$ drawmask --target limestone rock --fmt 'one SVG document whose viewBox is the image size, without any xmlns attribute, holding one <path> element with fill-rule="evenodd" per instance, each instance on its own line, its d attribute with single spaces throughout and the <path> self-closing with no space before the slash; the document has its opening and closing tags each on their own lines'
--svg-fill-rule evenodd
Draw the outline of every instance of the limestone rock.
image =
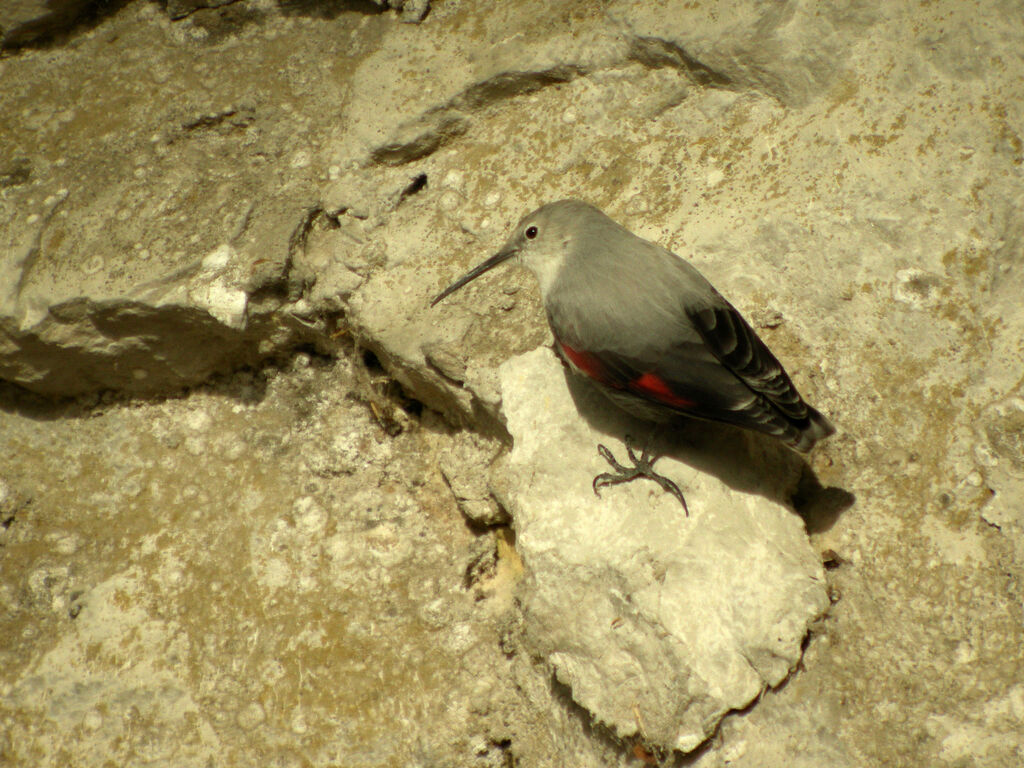
<svg viewBox="0 0 1024 768">
<path fill-rule="evenodd" d="M 488 465 L 501 450 L 496 441 L 489 441 L 464 431 L 454 439 L 452 445 L 440 456 L 440 469 L 460 509 L 467 518 L 477 525 L 488 526 L 507 524 L 509 520 L 508 512 L 497 504 L 488 486 Z"/>
<path fill-rule="evenodd" d="M 615 446 L 617 437 L 600 434 L 579 415 L 561 365 L 550 350 L 542 348 L 508 361 L 501 369 L 503 408 L 515 443 L 507 469 L 513 478 L 509 501 L 527 577 L 523 598 L 530 646 L 546 657 L 558 679 L 571 688 L 573 698 L 622 738 L 637 735 L 664 747 L 693 751 L 710 735 L 726 712 L 746 707 L 768 687 L 780 685 L 799 660 L 806 629 L 829 606 L 821 563 L 811 547 L 801 520 L 792 511 L 763 496 L 739 490 L 672 457 L 663 457 L 656 467 L 684 488 L 692 515 L 686 518 L 678 501 L 642 481 L 603 490 L 601 499 L 591 492 L 591 480 L 603 467 L 594 447 L 601 439 Z M 611 407 L 583 393 L 584 410 L 608 411 Z M 608 422 L 626 432 L 639 426 L 623 418 Z"/>
<path fill-rule="evenodd" d="M 216 8 L 238 2 L 238 0 L 168 0 L 166 6 L 166 13 L 173 19 L 181 19 L 200 9 L 211 8 Z"/>
<path fill-rule="evenodd" d="M 1020 503 L 1024 490 L 1024 398 L 1015 392 L 1011 397 L 991 404 L 982 413 L 977 426 L 978 440 L 975 446 L 975 457 L 982 470 L 965 477 L 964 489 L 971 496 L 989 496 L 981 514 L 991 524 L 998 527 L 1013 542 L 1018 560 L 1024 564 L 1024 506 Z"/>
<path fill-rule="evenodd" d="M 632 35 L 633 55 L 642 61 L 655 65 L 676 67 L 689 71 L 698 82 L 718 87 L 760 90 L 791 106 L 801 106 L 822 93 L 842 71 L 842 65 L 851 41 L 870 27 L 873 20 L 871 11 L 867 7 L 845 12 L 798 0 L 767 5 L 746 0 L 731 0 L 716 5 L 714 15 L 703 8 L 662 0 L 654 3 L 615 2 L 609 12 L 627 26 Z"/>
<path fill-rule="evenodd" d="M 299 320 L 267 321 L 280 302 L 271 300 L 269 308 L 261 295 L 269 284 L 287 285 L 288 275 L 253 280 L 252 258 L 225 242 L 203 257 L 168 275 L 136 285 L 120 295 L 107 296 L 103 290 L 61 294 L 63 288 L 30 278 L 35 251 L 13 251 L 7 264 L 0 264 L 11 276 L 0 302 L 0 378 L 45 395 L 66 396 L 107 389 L 136 393 L 164 392 L 201 382 L 214 373 L 253 363 L 274 349 L 285 349 L 317 334 Z M 105 259 L 97 253 L 93 258 L 103 270 Z"/>
<path fill-rule="evenodd" d="M 20 46 L 48 38 L 71 27 L 82 15 L 100 4 L 99 0 L 6 0 L 0 7 L 0 49 Z"/>
<path fill-rule="evenodd" d="M 1015 0 L 912 4 L 786 0 L 434 3 L 420 25 L 402 24 L 424 1 L 253 0 L 172 20 L 166 10 L 220 2 L 113 2 L 66 38 L 38 47 L 11 38 L 68 1 L 0 0 L 0 439 L 5 463 L 0 490 L 0 753 L 34 766 L 65 765 L 69 743 L 82 763 L 158 761 L 195 744 L 195 763 L 602 766 L 636 763 L 632 747 L 607 737 L 550 677 L 554 661 L 574 694 L 615 728 L 686 746 L 707 731 L 686 713 L 717 712 L 790 668 L 788 650 L 773 648 L 735 667 L 736 688 L 653 714 L 645 706 L 690 673 L 685 626 L 651 640 L 658 575 L 638 576 L 607 551 L 608 529 L 642 562 L 662 562 L 689 541 L 721 532 L 726 508 L 771 522 L 779 500 L 798 498 L 818 551 L 833 550 L 826 573 L 833 609 L 816 625 L 798 674 L 739 715 L 726 717 L 715 743 L 691 758 L 694 768 L 897 764 L 999 768 L 1020 763 L 1022 680 L 1021 372 L 1024 368 L 1024 103 L 1020 95 L 1024 21 Z M 815 474 L 856 505 L 809 502 L 801 465 L 710 424 L 684 430 L 661 466 L 688 486 L 693 518 L 644 482 L 593 498 L 586 480 L 556 517 L 534 514 L 533 480 L 501 457 L 486 469 L 489 493 L 518 515 L 529 573 L 571 573 L 559 596 L 549 579 L 522 588 L 537 610 L 524 616 L 512 598 L 465 594 L 468 532 L 435 454 L 423 455 L 420 438 L 448 446 L 453 424 L 500 441 L 544 431 L 512 422 L 498 372 L 503 362 L 546 343 L 548 333 L 533 277 L 514 267 L 491 273 L 431 310 L 430 297 L 503 242 L 512 223 L 539 204 L 571 195 L 592 201 L 626 226 L 691 260 L 750 320 L 838 432 L 809 457 Z M 417 427 L 395 437 L 365 412 L 358 356 L 309 379 L 324 361 L 303 353 L 268 386 L 261 370 L 237 370 L 200 415 L 204 385 L 172 399 L 114 407 L 116 396 L 45 404 L 19 390 L 61 395 L 104 389 L 163 394 L 295 348 L 371 350 L 421 409 Z M 554 612 L 561 605 L 587 606 L 638 641 L 629 647 L 603 625 L 596 633 L 614 653 L 600 663 Z M 652 670 L 677 670 L 632 702 L 614 701 L 592 682 L 610 673 L 609 691 L 629 689 L 619 674 L 635 648 Z M 584 591 L 574 562 L 611 562 L 633 604 Z M 583 476 L 602 470 L 587 432 L 577 459 Z M 622 426 L 588 415 L 618 455 Z M 82 656 L 77 649 L 119 623 L 126 631 Z M 601 511 L 640 495 L 646 516 Z M 464 497 L 487 498 L 467 460 Z M 719 480 L 743 503 L 708 504 Z M 181 629 L 191 654 L 169 674 Z M 257 558 L 242 551 L 251 534 L 264 543 Z M 316 497 L 316 506 L 291 507 L 294 493 Z M 663 532 L 653 547 L 636 539 L 649 529 Z M 754 546 L 742 530 L 736 555 Z M 557 538 L 575 525 L 580 543 Z"/>
</svg>

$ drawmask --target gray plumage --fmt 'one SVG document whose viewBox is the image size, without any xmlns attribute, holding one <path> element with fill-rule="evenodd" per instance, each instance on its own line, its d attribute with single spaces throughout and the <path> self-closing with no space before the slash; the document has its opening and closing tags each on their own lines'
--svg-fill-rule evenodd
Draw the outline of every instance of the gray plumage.
<svg viewBox="0 0 1024 768">
<path fill-rule="evenodd" d="M 592 205 L 577 200 L 563 200 L 542 206 L 522 219 L 500 251 L 440 294 L 433 304 L 506 259 L 517 257 L 537 276 L 546 313 L 560 353 L 571 367 L 595 380 L 614 403 L 646 420 L 662 421 L 681 415 L 728 423 L 774 436 L 795 450 L 808 451 L 819 440 L 835 432 L 828 419 L 804 402 L 780 363 L 743 318 L 693 266 L 671 252 L 628 231 Z"/>
</svg>

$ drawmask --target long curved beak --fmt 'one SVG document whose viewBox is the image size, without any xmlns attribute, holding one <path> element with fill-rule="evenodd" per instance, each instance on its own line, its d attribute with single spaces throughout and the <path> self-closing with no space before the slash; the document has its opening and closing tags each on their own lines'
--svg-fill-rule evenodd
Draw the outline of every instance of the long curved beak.
<svg viewBox="0 0 1024 768">
<path fill-rule="evenodd" d="M 481 275 L 516 255 L 517 250 L 513 248 L 503 249 L 472 269 L 453 283 L 431 301 L 430 307 L 432 307 L 454 292 Z"/>
</svg>

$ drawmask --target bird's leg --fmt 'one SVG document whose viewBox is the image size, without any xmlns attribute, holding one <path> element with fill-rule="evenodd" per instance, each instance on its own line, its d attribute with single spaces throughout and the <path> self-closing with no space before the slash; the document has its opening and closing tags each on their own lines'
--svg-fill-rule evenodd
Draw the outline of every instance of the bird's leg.
<svg viewBox="0 0 1024 768">
<path fill-rule="evenodd" d="M 653 466 L 658 457 L 650 455 L 650 446 L 653 439 L 648 440 L 639 457 L 635 452 L 631 437 L 626 436 L 624 441 L 629 459 L 633 466 L 629 467 L 619 463 L 609 449 L 603 444 L 598 444 L 598 451 L 601 457 L 611 465 L 615 472 L 608 472 L 597 475 L 593 481 L 593 488 L 596 495 L 600 496 L 600 488 L 619 484 L 643 477 L 653 480 L 661 486 L 663 490 L 671 494 L 679 500 L 687 517 L 688 508 L 683 494 L 675 483 L 666 477 L 655 472 Z"/>
</svg>

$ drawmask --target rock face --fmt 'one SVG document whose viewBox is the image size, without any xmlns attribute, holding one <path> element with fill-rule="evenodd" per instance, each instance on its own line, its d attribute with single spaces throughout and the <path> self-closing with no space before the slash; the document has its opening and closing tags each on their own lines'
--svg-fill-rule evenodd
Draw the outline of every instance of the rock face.
<svg viewBox="0 0 1024 768">
<path fill-rule="evenodd" d="M 68 29 L 84 14 L 100 5 L 99 0 L 7 0 L 0 9 L 0 50 L 7 48 L 14 48 L 49 38 Z"/>
<path fill-rule="evenodd" d="M 531 649 L 547 658 L 559 680 L 570 688 L 573 698 L 622 738 L 640 736 L 647 742 L 690 752 L 702 743 L 728 711 L 745 708 L 769 686 L 778 686 L 797 663 L 809 624 L 821 616 L 829 604 L 820 557 L 810 547 L 802 519 L 761 495 L 732 489 L 721 478 L 697 471 L 681 460 L 664 456 L 656 467 L 684 488 L 692 514 L 687 519 L 677 499 L 641 482 L 605 489 L 600 500 L 591 491 L 591 481 L 604 464 L 594 448 L 600 439 L 610 440 L 586 423 L 567 386 L 563 368 L 549 348 L 542 348 L 507 361 L 501 368 L 502 408 L 515 443 L 508 464 L 507 497 L 527 575 L 522 597 Z M 580 388 L 584 412 L 602 412 L 609 433 L 634 434 L 643 427 L 615 414 L 599 393 Z M 734 435 L 724 429 L 722 447 L 737 448 Z"/>
<path fill-rule="evenodd" d="M 903 3 L 719 2 L 346 2 L 186 0 L 104 4 L 82 27 L 67 26 L 91 3 L 0 3 L 0 745 L 13 764 L 65 765 L 69 743 L 86 764 L 158 762 L 189 737 L 190 764 L 347 764 L 618 765 L 694 749 L 693 765 L 1010 765 L 1021 762 L 1024 541 L 1022 410 L 1024 251 L 1024 20 L 1013 1 Z M 839 432 L 802 462 L 737 432 L 697 424 L 665 439 L 662 466 L 687 489 L 693 516 L 643 483 L 591 495 L 598 439 L 617 451 L 626 425 L 589 401 L 543 349 L 550 338 L 531 276 L 513 266 L 490 274 L 431 309 L 430 297 L 497 247 L 522 213 L 565 196 L 581 198 L 691 261 L 744 313 Z M 569 470 L 541 460 L 550 451 L 568 455 Z"/>
</svg>

